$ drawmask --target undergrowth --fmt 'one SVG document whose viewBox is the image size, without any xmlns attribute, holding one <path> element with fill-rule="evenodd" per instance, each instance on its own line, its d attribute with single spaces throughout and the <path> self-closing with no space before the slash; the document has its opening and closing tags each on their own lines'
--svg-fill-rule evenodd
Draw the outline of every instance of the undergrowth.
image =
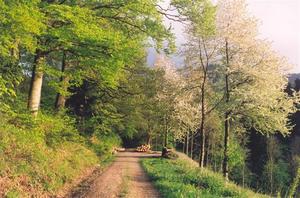
<svg viewBox="0 0 300 198">
<path fill-rule="evenodd" d="M 116 140 L 106 139 L 100 140 L 94 137 L 82 137 L 74 126 L 74 119 L 62 114 L 40 113 L 38 118 L 32 118 L 29 114 L 23 113 L 18 114 L 10 112 L 11 113 L 1 114 L 0 127 L 0 197 L 41 197 L 54 195 L 63 185 L 72 181 L 87 168 L 89 168 L 103 161 L 110 159 L 112 147 L 119 142 Z"/>
</svg>

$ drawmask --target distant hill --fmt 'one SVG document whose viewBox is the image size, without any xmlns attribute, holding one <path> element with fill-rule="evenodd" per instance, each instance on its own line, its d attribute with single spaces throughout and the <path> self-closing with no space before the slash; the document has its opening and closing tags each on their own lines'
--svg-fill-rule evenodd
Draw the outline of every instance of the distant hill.
<svg viewBox="0 0 300 198">
<path fill-rule="evenodd" d="M 300 79 L 300 73 L 293 73 L 288 75 L 288 79 L 292 86 L 294 86 L 294 84 L 296 79 Z"/>
</svg>

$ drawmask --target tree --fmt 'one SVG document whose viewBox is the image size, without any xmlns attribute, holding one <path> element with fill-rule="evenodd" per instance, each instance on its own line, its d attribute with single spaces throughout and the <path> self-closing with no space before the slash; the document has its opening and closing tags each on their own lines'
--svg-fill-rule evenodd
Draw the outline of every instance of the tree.
<svg viewBox="0 0 300 198">
<path fill-rule="evenodd" d="M 188 42 L 185 44 L 186 48 L 185 52 L 186 60 L 187 67 L 192 69 L 198 73 L 198 79 L 200 82 L 200 86 L 194 85 L 194 88 L 199 88 L 200 96 L 200 113 L 201 117 L 199 126 L 200 138 L 200 142 L 199 165 L 202 169 L 204 167 L 205 149 L 205 138 L 207 135 L 205 132 L 206 119 L 209 114 L 213 110 L 210 104 L 208 104 L 207 100 L 211 92 L 209 94 L 209 66 L 215 62 L 216 58 L 216 53 L 218 45 L 216 41 L 215 32 L 215 8 L 210 1 L 202 1 L 189 2 L 189 4 L 184 4 L 184 9 L 179 5 L 179 11 L 187 16 L 187 20 L 191 23 L 187 26 L 186 31 L 188 35 Z"/>
<path fill-rule="evenodd" d="M 29 55 L 30 54 L 35 51 L 37 45 L 37 41 L 36 37 L 40 35 L 44 28 L 42 21 L 42 16 L 36 8 L 38 1 L 34 1 L 29 2 L 17 1 L 0 1 L 0 22 L 1 20 L 0 26 L 1 30 L 0 35 L 0 55 L 1 65 L 0 63 L 1 82 L 3 83 L 0 95 L 9 93 L 9 98 L 15 94 L 15 88 L 20 82 L 23 77 L 23 73 L 22 68 L 20 65 L 21 60 L 21 56 L 25 49 Z"/>
<path fill-rule="evenodd" d="M 162 24 L 161 17 L 155 2 L 149 1 L 142 2 L 142 4 L 134 2 L 126 4 L 118 2 L 110 2 L 107 4 L 99 2 L 89 1 L 75 3 L 67 1 L 60 2 L 52 1 L 45 1 L 36 8 L 45 16 L 43 22 L 48 25 L 45 32 L 38 37 L 39 45 L 36 51 L 33 65 L 31 86 L 28 101 L 28 109 L 36 116 L 39 107 L 43 77 L 46 70 L 49 70 L 49 57 L 56 53 L 67 54 L 71 60 L 62 60 L 69 65 L 73 61 L 72 57 L 76 60 L 69 70 L 73 75 L 75 70 L 75 76 L 84 79 L 94 78 L 110 85 L 115 85 L 122 69 L 125 65 L 129 65 L 135 62 L 136 58 L 140 58 L 145 39 L 149 36 L 154 39 L 159 47 L 161 42 L 168 36 L 170 36 L 169 32 Z M 56 102 L 61 102 L 66 100 L 61 98 L 64 94 L 60 92 Z M 62 71 L 60 75 L 65 76 L 65 64 L 61 64 Z M 66 79 L 62 76 L 61 81 L 66 81 L 61 83 L 64 87 L 68 84 Z M 59 90 L 64 93 L 67 88 L 65 87 Z M 56 104 L 57 107 L 65 105 L 62 104 Z M 101 74 L 95 77 L 95 73 Z M 147 11 L 142 10 L 147 7 Z"/>
<path fill-rule="evenodd" d="M 219 52 L 221 59 L 219 64 L 223 66 L 224 76 L 224 89 L 225 103 L 222 109 L 224 113 L 224 148 L 223 175 L 228 179 L 228 149 L 230 132 L 235 130 L 234 128 L 240 126 L 247 128 L 252 127 L 264 134 L 279 132 L 284 135 L 288 134 L 291 127 L 288 121 L 288 115 L 295 111 L 293 104 L 298 101 L 298 97 L 289 97 L 284 91 L 287 81 L 283 72 L 287 70 L 288 64 L 271 49 L 270 44 L 263 40 L 257 39 L 257 29 L 256 20 L 252 17 L 248 15 L 245 1 L 241 0 L 222 1 L 218 1 L 217 22 L 217 29 L 221 44 Z"/>
<path fill-rule="evenodd" d="M 169 133 L 170 133 L 172 129 L 174 133 L 177 132 L 181 133 L 181 130 L 175 130 L 176 125 L 174 123 L 174 117 L 176 117 L 175 113 L 176 105 L 177 101 L 176 100 L 182 88 L 184 82 L 182 80 L 181 76 L 179 75 L 171 61 L 165 56 L 161 55 L 157 60 L 155 64 L 155 69 L 164 73 L 160 81 L 161 85 L 157 94 L 157 98 L 159 105 L 163 112 L 161 119 L 163 123 L 164 139 L 164 147 L 168 146 Z M 176 134 L 172 134 L 177 137 L 181 135 Z"/>
</svg>

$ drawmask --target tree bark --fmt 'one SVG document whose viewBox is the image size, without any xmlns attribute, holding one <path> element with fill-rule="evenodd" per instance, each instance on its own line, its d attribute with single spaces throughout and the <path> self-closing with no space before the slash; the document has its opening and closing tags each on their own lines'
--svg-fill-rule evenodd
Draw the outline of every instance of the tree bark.
<svg viewBox="0 0 300 198">
<path fill-rule="evenodd" d="M 66 54 L 67 53 L 63 52 L 62 63 L 61 69 L 62 75 L 60 78 L 61 85 L 64 92 L 66 92 L 68 88 L 69 79 L 70 78 L 65 75 L 65 70 L 67 69 Z M 55 108 L 56 110 L 60 110 L 64 108 L 65 107 L 66 99 L 65 95 L 60 93 L 57 93 L 55 104 Z"/>
<path fill-rule="evenodd" d="M 43 79 L 43 70 L 42 65 L 44 61 L 45 57 L 40 50 L 37 50 L 34 60 L 33 68 L 32 73 L 30 87 L 29 91 L 28 102 L 27 106 L 29 111 L 30 111 L 33 116 L 37 116 L 40 104 L 41 99 L 41 95 Z"/>
<path fill-rule="evenodd" d="M 223 167 L 222 165 L 223 171 L 223 175 L 227 181 L 228 179 L 228 173 L 229 175 L 228 168 L 228 162 L 229 158 L 228 153 L 229 141 L 230 123 L 229 118 L 230 120 L 230 111 L 228 110 L 226 110 L 224 117 L 225 121 L 224 136 L 224 152 Z M 229 86 L 229 76 L 227 72 L 225 75 L 225 89 L 226 103 L 229 103 L 230 99 Z M 229 54 L 228 43 L 226 40 L 225 48 L 226 58 L 226 62 L 228 68 L 229 66 Z"/>
</svg>

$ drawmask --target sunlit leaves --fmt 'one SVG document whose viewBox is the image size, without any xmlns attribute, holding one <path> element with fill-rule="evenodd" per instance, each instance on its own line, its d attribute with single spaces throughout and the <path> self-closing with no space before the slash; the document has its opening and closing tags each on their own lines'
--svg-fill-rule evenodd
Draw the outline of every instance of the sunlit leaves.
<svg viewBox="0 0 300 198">
<path fill-rule="evenodd" d="M 31 52 L 35 50 L 37 40 L 35 39 L 35 35 L 40 35 L 44 28 L 42 21 L 43 15 L 36 9 L 37 1 L 24 2 L 22 1 L 4 1 L 0 0 L 0 30 L 1 28 L 0 37 L 0 55 L 7 57 L 11 55 L 17 56 L 20 47 L 25 48 Z"/>
</svg>

